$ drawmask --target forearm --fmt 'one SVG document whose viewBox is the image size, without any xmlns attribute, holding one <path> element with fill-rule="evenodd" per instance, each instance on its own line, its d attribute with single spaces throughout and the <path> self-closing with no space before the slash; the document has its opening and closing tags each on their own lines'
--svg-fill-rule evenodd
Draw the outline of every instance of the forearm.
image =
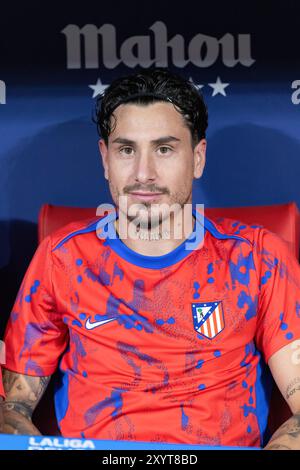
<svg viewBox="0 0 300 470">
<path fill-rule="evenodd" d="M 27 411 L 19 407 L 14 403 L 4 402 L 0 404 L 1 409 L 0 414 L 1 416 L 1 410 L 3 413 L 3 424 L 2 429 L 0 428 L 2 433 L 7 434 L 34 435 L 42 435 L 39 431 L 34 425 L 31 420 L 31 416 L 27 412 Z"/>
<path fill-rule="evenodd" d="M 32 422 L 32 415 L 40 399 L 50 380 L 50 376 L 44 377 L 40 377 L 28 376 L 20 374 L 4 369 L 3 374 L 3 380 L 6 399 L 0 405 L 2 409 L 4 422 L 2 428 L 2 433 L 14 434 L 37 435 L 41 434 Z"/>
<path fill-rule="evenodd" d="M 282 425 L 274 434 L 270 440 L 264 450 L 300 450 L 300 411 L 295 413 L 291 418 L 284 423 Z"/>
</svg>

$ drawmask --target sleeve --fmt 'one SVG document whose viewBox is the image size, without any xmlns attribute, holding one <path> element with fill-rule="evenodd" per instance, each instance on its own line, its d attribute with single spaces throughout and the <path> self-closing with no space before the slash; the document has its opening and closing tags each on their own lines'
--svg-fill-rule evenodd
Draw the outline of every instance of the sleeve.
<svg viewBox="0 0 300 470">
<path fill-rule="evenodd" d="M 53 264 L 51 246 L 51 237 L 49 236 L 41 242 L 28 268 L 18 293 L 6 329 L 4 338 L 6 349 L 6 361 L 4 367 L 12 371 L 33 376 L 47 376 L 53 374 L 57 367 L 58 361 L 68 342 L 68 330 L 62 319 L 62 315 L 57 310 L 52 279 Z"/>
<path fill-rule="evenodd" d="M 265 229 L 259 229 L 259 234 L 256 242 L 255 253 L 258 271 L 260 291 L 258 302 L 258 315 L 256 333 L 256 343 L 258 347 L 262 352 L 267 363 L 272 355 L 290 342 L 300 338 L 300 267 L 298 262 L 287 243 L 271 232 Z"/>
</svg>

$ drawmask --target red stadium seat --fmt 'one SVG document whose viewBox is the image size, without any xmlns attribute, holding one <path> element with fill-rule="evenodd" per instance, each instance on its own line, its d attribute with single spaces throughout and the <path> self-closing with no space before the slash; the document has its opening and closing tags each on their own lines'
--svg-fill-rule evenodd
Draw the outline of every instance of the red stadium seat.
<svg viewBox="0 0 300 470">
<path fill-rule="evenodd" d="M 292 202 L 287 204 L 263 206 L 242 207 L 228 208 L 205 208 L 205 215 L 213 220 L 219 217 L 225 217 L 229 218 L 250 224 L 255 224 L 262 225 L 278 235 L 288 242 L 292 250 L 298 259 L 299 254 L 300 232 L 300 215 L 296 204 Z M 45 203 L 40 210 L 38 225 L 38 240 L 40 242 L 49 234 L 70 222 L 96 216 L 96 208 L 83 208 L 56 206 Z M 57 434 L 57 426 L 55 422 L 53 403 L 49 404 L 49 398 L 54 392 L 50 389 L 42 400 L 35 414 L 35 422 L 43 434 Z M 269 426 L 272 434 L 291 414 L 290 409 L 275 386 L 272 398 L 269 420 Z"/>
<path fill-rule="evenodd" d="M 226 217 L 250 224 L 258 224 L 263 226 L 280 236 L 288 242 L 297 257 L 299 256 L 300 233 L 300 215 L 296 204 L 292 202 L 287 204 L 264 206 L 256 206 L 229 208 L 205 208 L 205 214 L 210 218 Z M 83 208 L 59 206 L 44 204 L 41 208 L 39 215 L 38 228 L 38 239 L 40 243 L 46 236 L 62 226 L 74 221 L 82 219 L 96 216 L 96 208 Z"/>
</svg>

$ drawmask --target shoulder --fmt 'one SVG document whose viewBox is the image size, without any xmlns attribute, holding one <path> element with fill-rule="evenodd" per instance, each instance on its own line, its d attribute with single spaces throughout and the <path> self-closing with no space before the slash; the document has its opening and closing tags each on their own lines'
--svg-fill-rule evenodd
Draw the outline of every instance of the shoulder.
<svg viewBox="0 0 300 470">
<path fill-rule="evenodd" d="M 250 245 L 254 246 L 260 230 L 264 229 L 264 227 L 257 225 L 252 224 L 252 225 L 246 223 L 242 221 L 229 218 L 219 217 L 209 217 L 205 216 L 205 227 L 215 238 L 224 239 L 234 239 L 246 242 Z"/>
<path fill-rule="evenodd" d="M 215 238 L 224 239 L 234 239 L 246 242 L 259 257 L 270 254 L 275 253 L 281 254 L 283 256 L 294 256 L 295 248 L 292 243 L 290 243 L 278 235 L 261 225 L 253 224 L 248 224 L 242 221 L 226 218 L 205 217 L 205 226 Z"/>
<path fill-rule="evenodd" d="M 89 217 L 89 218 L 77 221 L 72 222 L 60 228 L 51 234 L 46 237 L 40 244 L 48 245 L 51 251 L 53 252 L 65 245 L 70 241 L 86 239 L 86 240 L 97 237 L 97 226 L 102 217 Z"/>
</svg>

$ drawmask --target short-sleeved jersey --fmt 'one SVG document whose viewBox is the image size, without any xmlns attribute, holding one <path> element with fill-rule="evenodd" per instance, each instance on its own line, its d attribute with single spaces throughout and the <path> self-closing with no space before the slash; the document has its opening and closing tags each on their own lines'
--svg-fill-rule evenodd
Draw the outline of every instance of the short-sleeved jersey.
<svg viewBox="0 0 300 470">
<path fill-rule="evenodd" d="M 55 396 L 56 412 L 62 435 L 73 437 L 214 445 L 261 446 L 267 429 L 269 391 L 265 365 L 274 353 L 295 339 L 300 338 L 300 267 L 283 240 L 262 227 L 246 225 L 229 219 L 204 220 L 203 245 L 198 249 L 186 250 L 186 240 L 170 253 L 160 256 L 144 256 L 129 248 L 122 239 L 110 237 L 102 241 L 97 235 L 97 219 L 70 224 L 44 240 L 38 248 L 22 283 L 8 324 L 5 337 L 8 369 L 33 376 L 49 376 L 59 367 L 60 377 Z"/>
</svg>

